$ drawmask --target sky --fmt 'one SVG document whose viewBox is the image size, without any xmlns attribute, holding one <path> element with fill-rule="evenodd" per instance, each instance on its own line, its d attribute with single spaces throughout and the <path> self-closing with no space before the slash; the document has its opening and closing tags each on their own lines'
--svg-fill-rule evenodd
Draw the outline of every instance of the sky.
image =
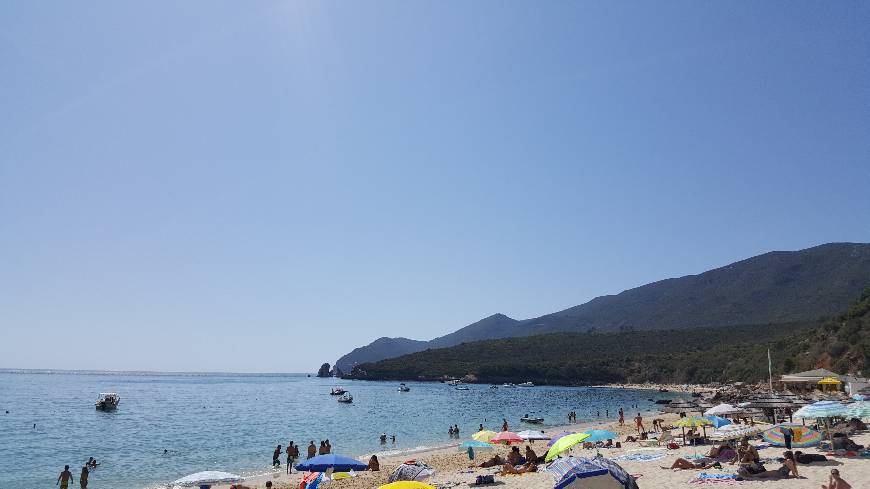
<svg viewBox="0 0 870 489">
<path fill-rule="evenodd" d="M 322 1 L 48 2 L 0 1 L 0 368 L 266 372 L 307 372 L 383 335 L 431 339 L 498 312 L 520 319 L 539 316 L 656 280 L 693 274 L 772 250 L 794 250 L 834 241 L 870 242 L 870 4 L 864 2 Z"/>
</svg>

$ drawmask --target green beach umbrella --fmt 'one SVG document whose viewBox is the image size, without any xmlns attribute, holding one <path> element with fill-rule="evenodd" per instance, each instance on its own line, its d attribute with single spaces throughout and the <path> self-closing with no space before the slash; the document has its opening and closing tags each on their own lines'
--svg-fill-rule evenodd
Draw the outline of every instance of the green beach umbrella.
<svg viewBox="0 0 870 489">
<path fill-rule="evenodd" d="M 554 459 L 561 453 L 568 450 L 578 443 L 580 443 L 589 438 L 589 434 L 585 433 L 577 433 L 575 434 L 567 435 L 560 438 L 553 444 L 547 453 L 545 459 L 546 463 Z"/>
</svg>

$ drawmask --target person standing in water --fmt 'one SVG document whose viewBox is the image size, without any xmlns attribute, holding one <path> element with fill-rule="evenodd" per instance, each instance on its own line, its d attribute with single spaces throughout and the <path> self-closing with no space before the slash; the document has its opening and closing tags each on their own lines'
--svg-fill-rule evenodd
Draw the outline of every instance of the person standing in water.
<svg viewBox="0 0 870 489">
<path fill-rule="evenodd" d="M 292 440 L 286 448 L 286 458 L 287 464 L 286 473 L 289 475 L 292 471 L 292 466 L 295 465 L 296 460 L 299 454 L 297 445 L 296 447 Z"/>
<path fill-rule="evenodd" d="M 313 440 L 311 440 L 309 445 L 307 449 L 307 458 L 310 459 L 316 456 L 317 452 L 317 449 L 315 445 Z"/>
<path fill-rule="evenodd" d="M 70 480 L 72 480 L 73 474 L 69 470 L 69 465 L 65 465 L 64 470 L 60 474 L 57 480 L 56 485 L 60 485 L 60 489 L 68 489 Z"/>
<path fill-rule="evenodd" d="M 280 467 L 280 456 L 282 451 L 281 449 L 281 445 L 278 445 L 274 451 L 273 453 L 272 462 L 273 467 Z"/>
<path fill-rule="evenodd" d="M 88 484 L 88 477 L 89 475 L 88 466 L 86 465 L 82 467 L 82 468 L 80 476 L 80 485 L 81 489 L 86 489 Z"/>
<path fill-rule="evenodd" d="M 636 428 L 639 434 L 645 431 L 645 428 L 643 424 L 643 419 L 640 413 L 638 413 L 634 420 L 636 424 Z"/>
</svg>

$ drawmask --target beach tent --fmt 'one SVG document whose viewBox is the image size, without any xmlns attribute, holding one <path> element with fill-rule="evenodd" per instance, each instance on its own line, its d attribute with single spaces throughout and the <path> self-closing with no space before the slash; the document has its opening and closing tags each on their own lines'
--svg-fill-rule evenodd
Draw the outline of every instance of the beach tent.
<svg viewBox="0 0 870 489">
<path fill-rule="evenodd" d="M 434 469 L 421 461 L 407 461 L 402 464 L 391 473 L 388 479 L 389 482 L 406 481 L 410 481 L 423 482 L 436 473 Z"/>
<path fill-rule="evenodd" d="M 782 423 L 774 426 L 764 432 L 763 437 L 766 441 L 776 446 L 784 447 L 786 445 L 783 433 L 781 428 L 790 428 L 794 434 L 792 440 L 791 444 L 793 448 L 803 448 L 818 445 L 822 438 L 821 433 L 806 426 L 788 423 Z"/>
<path fill-rule="evenodd" d="M 567 457 L 551 464 L 547 470 L 555 479 L 554 489 L 616 489 L 637 488 L 635 481 L 624 469 L 615 462 L 601 457 L 597 457 L 593 459 L 583 458 Z"/>
<path fill-rule="evenodd" d="M 320 472 L 324 472 L 331 468 L 335 472 L 347 472 L 353 470 L 366 470 L 368 465 L 357 460 L 349 457 L 340 456 L 335 454 L 327 454 L 314 457 L 296 465 L 295 468 L 300 471 Z"/>
<path fill-rule="evenodd" d="M 523 430 L 525 431 L 518 432 L 517 435 L 525 440 L 530 440 L 528 441 L 537 440 L 548 440 L 551 438 L 543 433 L 543 431 L 527 430 Z"/>
<path fill-rule="evenodd" d="M 240 476 L 231 473 L 216 471 L 202 471 L 184 477 L 173 482 L 171 485 L 179 487 L 196 487 L 209 486 L 215 484 L 223 484 L 239 482 L 243 480 Z"/>
</svg>

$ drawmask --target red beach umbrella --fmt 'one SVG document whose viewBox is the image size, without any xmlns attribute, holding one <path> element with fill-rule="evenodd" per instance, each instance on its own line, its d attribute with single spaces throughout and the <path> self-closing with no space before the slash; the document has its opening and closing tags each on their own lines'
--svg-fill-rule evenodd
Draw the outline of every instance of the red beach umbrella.
<svg viewBox="0 0 870 489">
<path fill-rule="evenodd" d="M 489 441 L 492 443 L 503 443 L 507 444 L 516 443 L 523 443 L 526 441 L 517 434 L 513 432 L 507 431 L 501 431 Z"/>
</svg>

